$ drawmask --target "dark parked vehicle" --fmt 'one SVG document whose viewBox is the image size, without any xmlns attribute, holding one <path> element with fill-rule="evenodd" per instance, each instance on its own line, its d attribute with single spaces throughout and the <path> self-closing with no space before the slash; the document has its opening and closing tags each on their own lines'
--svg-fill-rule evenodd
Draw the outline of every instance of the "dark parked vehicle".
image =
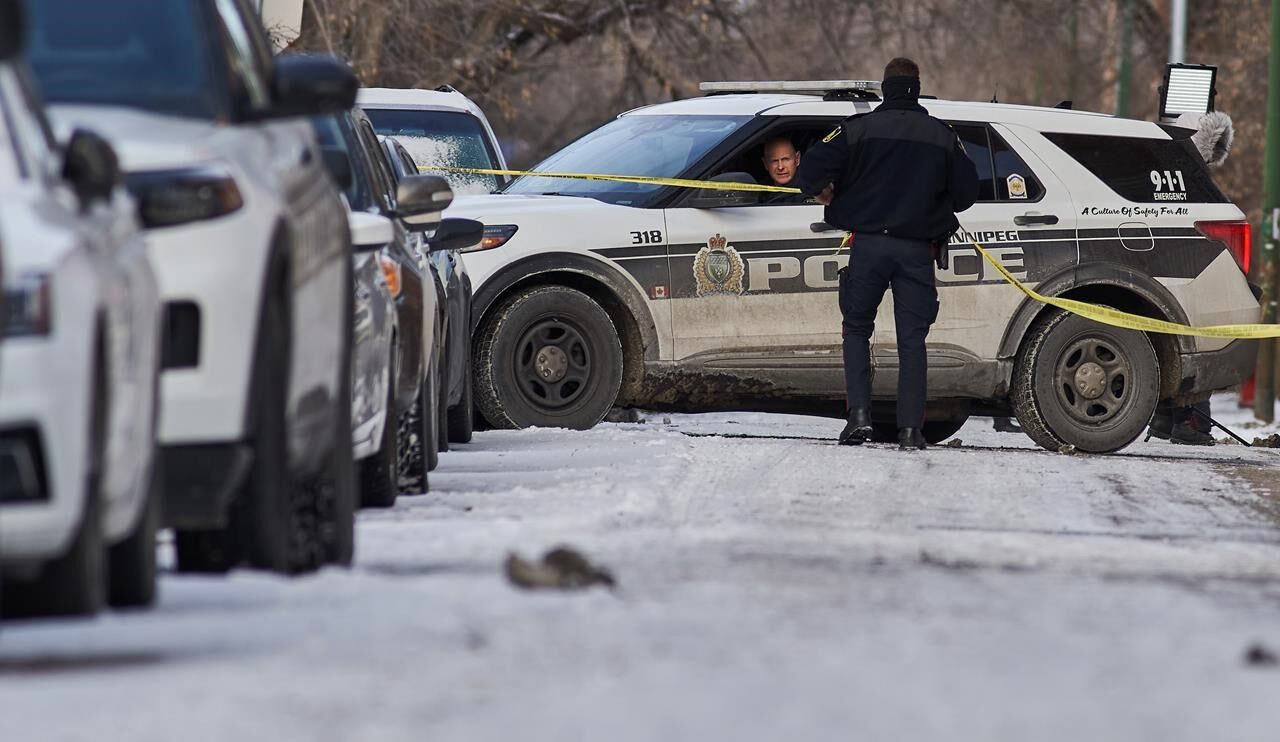
<svg viewBox="0 0 1280 742">
<path fill-rule="evenodd" d="M 393 284 L 398 327 L 395 343 L 394 375 L 390 391 L 397 428 L 397 459 L 391 475 L 398 485 L 378 496 L 378 488 L 363 487 L 362 504 L 386 506 L 393 503 L 396 491 L 426 491 L 428 471 L 437 464 L 439 443 L 437 437 L 441 370 L 439 340 L 442 336 L 442 303 L 433 277 L 418 247 L 419 233 L 437 228 L 441 211 L 452 200 L 452 192 L 443 178 L 422 175 L 396 180 L 391 171 L 382 148 L 366 116 L 356 108 L 346 112 L 313 119 L 313 124 L 325 152 L 325 162 L 335 180 L 343 185 L 350 211 L 381 215 L 392 222 L 392 238 L 381 251 L 390 264 L 388 284 Z"/>
<path fill-rule="evenodd" d="M 385 252 L 394 239 L 394 226 L 388 217 L 363 211 L 349 211 L 347 217 L 354 249 L 355 309 L 352 367 L 352 442 L 361 488 L 361 501 L 364 505 L 391 506 L 398 494 L 399 454 L 397 442 L 398 424 L 395 408 L 399 329 L 396 302 L 399 293 L 398 266 Z M 335 165 L 336 172 L 350 171 L 344 165 Z"/>
<path fill-rule="evenodd" d="M 444 361 L 447 414 L 445 424 L 448 433 L 441 436 L 441 442 L 467 443 L 471 440 L 473 429 L 473 387 L 470 338 L 472 293 L 471 280 L 457 250 L 473 247 L 482 239 L 483 225 L 471 220 L 445 219 L 440 230 L 426 239 L 430 248 L 428 260 L 446 304 L 444 315 Z M 396 180 L 418 174 L 418 167 L 407 149 L 394 137 L 384 137 L 384 145 Z M 465 229 L 470 229 L 474 239 L 467 239 Z"/>
</svg>

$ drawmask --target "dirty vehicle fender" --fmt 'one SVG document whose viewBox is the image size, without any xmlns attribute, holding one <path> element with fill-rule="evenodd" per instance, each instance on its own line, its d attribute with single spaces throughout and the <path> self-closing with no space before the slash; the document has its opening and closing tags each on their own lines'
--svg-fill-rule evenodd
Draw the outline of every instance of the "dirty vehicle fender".
<svg viewBox="0 0 1280 742">
<path fill-rule="evenodd" d="M 640 336 L 644 353 L 643 361 L 658 360 L 658 336 L 655 322 L 641 291 L 621 272 L 602 260 L 576 253 L 557 252 L 536 254 L 505 266 L 490 276 L 474 294 L 472 317 L 472 334 L 496 300 L 514 287 L 544 283 L 562 283 L 583 290 L 582 286 L 575 284 L 593 281 L 611 294 L 630 315 Z M 619 327 L 625 349 L 627 328 Z M 584 292 L 600 301 L 599 293 L 588 289 Z M 605 306 L 606 311 L 617 321 L 613 307 Z"/>
<path fill-rule="evenodd" d="M 1094 262 L 1082 265 L 1072 265 L 1047 278 L 1035 288 L 1039 293 L 1049 296 L 1061 296 L 1084 290 L 1113 290 L 1134 296 L 1155 309 L 1163 320 L 1187 324 L 1188 318 L 1173 295 L 1156 280 L 1118 264 L 1103 262 Z M 1027 332 L 1035 320 L 1047 306 L 1028 298 L 1020 304 L 1008 323 L 1000 345 L 999 359 L 1011 359 L 1016 356 Z M 1182 336 L 1168 336 L 1179 354 L 1195 353 L 1194 338 Z M 1164 378 L 1162 391 L 1173 393 L 1167 388 L 1180 382 L 1180 378 Z M 1177 360 L 1165 357 L 1157 343 L 1162 368 L 1170 371 L 1169 362 Z M 1105 300 L 1098 303 L 1108 304 Z"/>
</svg>

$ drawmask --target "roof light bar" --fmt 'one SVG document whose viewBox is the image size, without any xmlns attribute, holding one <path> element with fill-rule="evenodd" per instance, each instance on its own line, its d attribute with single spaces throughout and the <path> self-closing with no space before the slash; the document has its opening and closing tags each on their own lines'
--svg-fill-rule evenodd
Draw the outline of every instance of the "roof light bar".
<svg viewBox="0 0 1280 742">
<path fill-rule="evenodd" d="M 752 81 L 730 82 L 700 82 L 699 89 L 705 93 L 782 92 L 799 92 L 822 93 L 846 90 L 857 90 L 878 91 L 881 87 L 881 81 L 861 80 L 828 80 L 824 81 Z"/>
</svg>

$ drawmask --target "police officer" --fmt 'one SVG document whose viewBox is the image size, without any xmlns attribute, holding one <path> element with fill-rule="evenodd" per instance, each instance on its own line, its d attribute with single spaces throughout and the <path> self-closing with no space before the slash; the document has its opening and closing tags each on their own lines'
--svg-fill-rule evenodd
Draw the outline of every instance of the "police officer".
<svg viewBox="0 0 1280 742">
<path fill-rule="evenodd" d="M 849 265 L 840 272 L 839 290 L 849 420 L 838 441 L 844 445 L 859 445 L 871 436 L 869 343 L 877 310 L 886 288 L 893 290 L 899 361 L 897 420 L 900 449 L 924 449 L 926 445 L 921 429 L 925 414 L 927 360 L 925 340 L 939 308 L 934 278 L 935 250 L 944 260 L 947 241 L 959 225 L 955 213 L 971 207 L 978 195 L 977 172 L 952 128 L 930 116 L 918 102 L 920 90 L 919 68 L 911 59 L 895 58 L 886 66 L 882 88 L 883 101 L 873 112 L 848 118 L 819 144 L 806 151 L 797 173 L 796 186 L 825 205 L 825 221 L 851 234 Z"/>
</svg>

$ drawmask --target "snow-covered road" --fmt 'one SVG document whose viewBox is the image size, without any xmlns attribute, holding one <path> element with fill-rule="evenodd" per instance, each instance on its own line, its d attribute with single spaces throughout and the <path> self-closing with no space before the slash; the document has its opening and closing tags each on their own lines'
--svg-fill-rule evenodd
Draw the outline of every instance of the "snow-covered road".
<svg viewBox="0 0 1280 742">
<path fill-rule="evenodd" d="M 958 434 L 965 446 L 905 454 L 889 447 L 838 448 L 830 443 L 840 421 L 769 415 L 648 416 L 643 424 L 611 424 L 586 432 L 540 430 L 484 433 L 443 457 L 427 495 L 402 499 L 394 510 L 361 514 L 356 568 L 291 580 L 240 572 L 227 579 L 168 576 L 156 611 L 83 622 L 10 623 L 0 629 L 0 740 L 773 740 L 787 739 L 982 740 L 1272 740 L 1280 738 L 1280 668 L 1244 662 L 1250 644 L 1280 649 L 1280 451 L 1221 446 L 1206 451 L 1147 442 L 1106 458 L 1040 452 L 1023 437 L 990 431 L 990 419 L 975 419 Z M 549 594 L 518 591 L 505 581 L 499 566 L 509 549 L 531 556 L 565 542 L 613 570 L 618 589 Z"/>
</svg>

